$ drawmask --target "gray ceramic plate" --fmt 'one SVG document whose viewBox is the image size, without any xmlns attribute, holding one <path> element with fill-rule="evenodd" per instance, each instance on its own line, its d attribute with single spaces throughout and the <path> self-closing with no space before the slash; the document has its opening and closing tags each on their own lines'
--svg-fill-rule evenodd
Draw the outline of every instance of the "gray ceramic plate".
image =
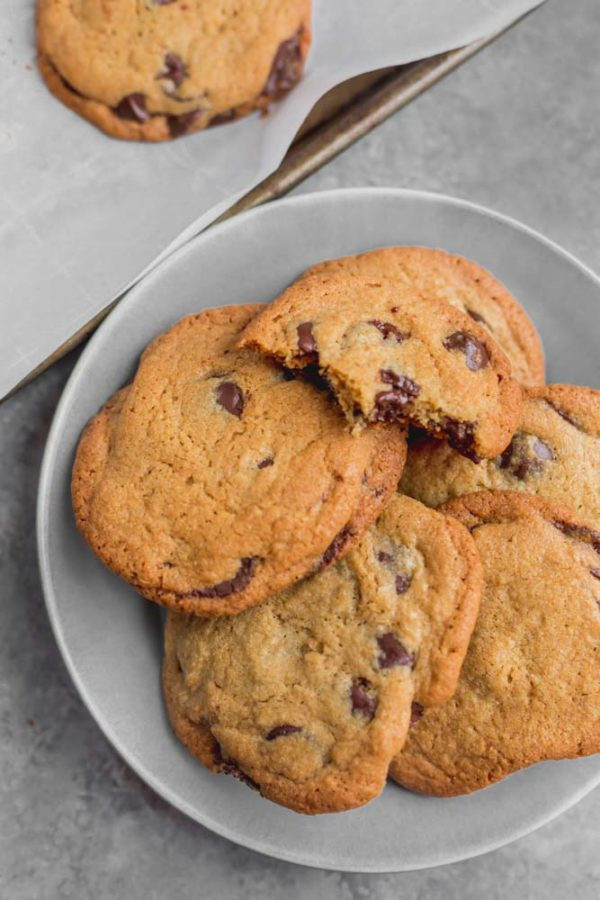
<svg viewBox="0 0 600 900">
<path fill-rule="evenodd" d="M 492 270 L 522 301 L 541 332 L 548 355 L 548 379 L 599 386 L 598 319 L 600 308 L 600 280 L 570 255 L 524 226 L 484 209 L 454 199 L 412 191 L 357 189 L 307 195 L 259 208 L 209 230 L 169 258 L 133 289 L 95 334 L 80 359 L 63 394 L 48 441 L 39 488 L 38 535 L 42 576 L 49 614 L 61 652 L 83 700 L 110 741 L 135 771 L 165 799 L 210 829 L 238 843 L 279 858 L 316 867 L 365 872 L 400 871 L 433 866 L 481 854 L 533 830 L 576 802 L 600 782 L 600 758 L 541 764 L 469 797 L 444 800 L 415 796 L 390 783 L 380 798 L 365 808 L 336 816 L 304 817 L 271 804 L 229 777 L 210 775 L 175 741 L 166 719 L 160 695 L 161 617 L 158 608 L 144 601 L 93 558 L 74 527 L 69 498 L 69 477 L 75 446 L 82 427 L 108 396 L 132 375 L 138 355 L 150 339 L 184 315 L 204 307 L 269 300 L 305 268 L 320 260 L 388 244 L 410 243 L 440 247 L 471 257 Z"/>
</svg>

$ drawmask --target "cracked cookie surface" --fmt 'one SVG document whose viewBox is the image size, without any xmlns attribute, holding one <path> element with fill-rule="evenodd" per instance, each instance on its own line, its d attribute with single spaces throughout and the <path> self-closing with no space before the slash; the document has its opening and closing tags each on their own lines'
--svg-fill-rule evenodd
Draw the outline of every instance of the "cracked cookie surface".
<svg viewBox="0 0 600 900">
<path fill-rule="evenodd" d="M 309 269 L 306 274 L 330 275 L 349 266 L 355 271 L 376 281 L 384 270 L 386 279 L 411 288 L 420 296 L 428 296 L 445 302 L 467 314 L 489 332 L 511 363 L 513 377 L 525 386 L 543 386 L 545 379 L 544 354 L 540 338 L 524 309 L 506 287 L 487 270 L 473 261 L 438 249 L 415 246 L 398 246 L 381 248 L 351 257 L 323 262 Z"/>
<path fill-rule="evenodd" d="M 484 583 L 481 608 L 454 696 L 440 709 L 425 711 L 392 764 L 389 774 L 405 787 L 429 794 L 451 796 L 478 790 L 522 768 L 543 760 L 587 755 L 600 751 L 600 532 L 578 520 L 566 508 L 513 492 L 479 492 L 448 503 L 444 509 L 471 530 L 483 567 Z"/>
<path fill-rule="evenodd" d="M 412 421 L 431 433 L 446 437 L 455 449 L 472 459 L 495 456 L 505 449 L 518 423 L 521 405 L 521 390 L 511 376 L 509 361 L 485 329 L 466 313 L 432 297 L 418 294 L 412 286 L 387 277 L 387 268 L 382 264 L 377 275 L 354 266 L 352 258 L 343 259 L 334 266 L 302 276 L 250 323 L 242 337 L 241 346 L 253 348 L 293 369 L 316 365 L 329 383 L 349 422 L 358 425 L 371 422 L 402 423 Z"/>
<path fill-rule="evenodd" d="M 456 453 L 446 443 L 426 438 L 410 442 L 400 490 L 430 506 L 436 507 L 448 500 L 479 490 L 509 490 L 526 492 L 551 501 L 568 505 L 578 517 L 600 528 L 600 392 L 589 388 L 567 385 L 550 385 L 525 392 L 520 425 L 507 448 L 494 460 L 486 460 L 475 464 Z"/>
<path fill-rule="evenodd" d="M 263 109 L 291 89 L 300 78 L 310 42 L 310 0 L 220 0 L 94 0 L 39 0 L 37 19 L 38 65 L 48 88 L 68 106 L 112 136 L 127 139 L 153 141 L 166 140 L 245 115 L 254 109 Z"/>
<path fill-rule="evenodd" d="M 405 435 L 382 426 L 354 437 L 335 403 L 326 392 L 303 379 L 293 379 L 275 363 L 234 347 L 241 332 L 260 306 L 235 306 L 203 311 L 180 322 L 151 343 L 142 356 L 132 383 L 119 391 L 89 423 L 80 441 L 72 475 L 72 500 L 78 527 L 96 555 L 146 597 L 168 606 L 203 615 L 229 614 L 254 604 L 347 551 L 378 514 L 388 495 L 396 489 L 406 454 Z"/>
<path fill-rule="evenodd" d="M 469 532 L 454 520 L 405 497 L 393 496 L 378 520 L 343 559 L 239 616 L 207 620 L 171 612 L 166 620 L 163 683 L 167 707 L 176 734 L 200 761 L 214 771 L 227 772 L 259 789 L 265 797 L 304 813 L 330 812 L 353 808 L 373 799 L 383 789 L 390 760 L 403 743 L 411 721 L 415 721 L 425 707 L 443 702 L 453 693 L 478 609 L 481 589 L 481 567 Z"/>
</svg>

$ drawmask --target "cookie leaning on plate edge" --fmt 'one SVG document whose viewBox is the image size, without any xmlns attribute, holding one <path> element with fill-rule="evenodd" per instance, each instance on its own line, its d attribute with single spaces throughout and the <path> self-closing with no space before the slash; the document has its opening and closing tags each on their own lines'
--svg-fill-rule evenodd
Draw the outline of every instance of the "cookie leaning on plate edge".
<svg viewBox="0 0 600 900">
<path fill-rule="evenodd" d="M 449 797 L 483 788 L 517 770 L 543 760 L 582 756 L 600 751 L 600 532 L 573 517 L 569 509 L 523 494 L 508 492 L 477 492 L 448 503 L 442 508 L 470 529 L 483 564 L 484 583 L 481 609 L 454 697 L 439 709 L 427 711 L 410 733 L 405 746 L 392 763 L 390 774 L 402 785 L 419 792 Z"/>
<path fill-rule="evenodd" d="M 240 612 L 346 552 L 377 516 L 387 496 L 396 489 L 407 451 L 404 434 L 381 425 L 354 437 L 329 395 L 302 379 L 293 379 L 272 361 L 234 347 L 243 328 L 261 307 L 255 305 L 217 308 L 186 318 L 153 341 L 143 354 L 132 383 L 117 393 L 86 427 L 78 447 L 72 475 L 72 497 L 77 525 L 96 556 L 148 598 L 173 608 L 202 615 L 219 615 Z"/>
<path fill-rule="evenodd" d="M 397 494 L 358 544 L 341 561 L 238 616 L 210 620 L 169 612 L 166 625 L 163 681 L 168 713 L 177 736 L 204 765 L 215 771 L 228 772 L 260 789 L 265 797 L 303 813 L 335 812 L 359 806 L 374 798 L 384 786 L 390 760 L 403 743 L 411 720 L 417 719 L 423 708 L 445 701 L 454 690 L 478 609 L 481 589 L 481 566 L 470 534 L 458 522 Z"/>
<path fill-rule="evenodd" d="M 207 0 L 162 0 L 133 4 L 117 1 L 88 0 L 86 4 L 73 4 L 65 0 L 39 0 L 37 12 L 38 66 L 47 86 L 63 103 L 113 137 L 147 141 L 164 141 L 242 116 L 256 109 L 263 109 L 290 90 L 301 77 L 311 38 L 311 0 L 267 0 L 259 6 L 251 0 L 214 4 Z"/>
<path fill-rule="evenodd" d="M 317 366 L 331 387 L 349 422 L 358 428 L 369 422 L 405 423 L 409 421 L 434 434 L 446 437 L 454 448 L 470 458 L 493 457 L 504 450 L 518 424 L 522 402 L 519 384 L 511 377 L 510 362 L 488 331 L 465 312 L 437 299 L 419 294 L 412 285 L 388 278 L 385 263 L 365 272 L 351 257 L 338 260 L 338 265 L 300 277 L 246 327 L 239 346 L 255 349 L 291 368 Z"/>
<path fill-rule="evenodd" d="M 600 391 L 572 385 L 549 385 L 544 387 L 525 391 L 522 418 L 516 433 L 503 453 L 496 460 L 483 460 L 477 466 L 454 451 L 445 443 L 422 437 L 409 443 L 407 460 L 399 490 L 434 508 L 451 499 L 479 490 L 514 490 L 533 494 L 544 499 L 569 506 L 575 515 L 600 529 Z"/>
<path fill-rule="evenodd" d="M 369 251 L 353 256 L 330 260 L 316 264 L 304 273 L 304 277 L 315 275 L 330 277 L 347 269 L 376 281 L 383 276 L 388 283 L 411 288 L 419 297 L 427 296 L 449 304 L 465 313 L 487 330 L 509 359 L 513 376 L 521 385 L 533 387 L 543 385 L 545 380 L 544 352 L 539 335 L 524 309 L 510 291 L 487 270 L 472 260 L 438 249 L 416 246 L 392 246 Z"/>
</svg>

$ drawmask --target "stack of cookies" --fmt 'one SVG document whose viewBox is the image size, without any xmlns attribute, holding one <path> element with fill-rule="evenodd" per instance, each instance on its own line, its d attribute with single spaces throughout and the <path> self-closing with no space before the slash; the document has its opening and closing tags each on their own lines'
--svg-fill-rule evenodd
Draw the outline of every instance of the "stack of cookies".
<svg viewBox="0 0 600 900">
<path fill-rule="evenodd" d="M 426 794 L 451 795 L 474 791 L 534 762 L 600 751 L 600 391 L 544 383 L 544 357 L 539 337 L 517 300 L 484 269 L 462 258 L 426 248 L 396 247 L 318 264 L 303 275 L 271 304 L 211 308 L 178 323 L 146 348 L 133 380 L 112 396 L 83 432 L 73 470 L 72 493 L 76 522 L 94 554 L 147 598 L 167 607 L 162 687 L 175 734 L 207 769 L 232 775 L 272 800 L 303 813 L 337 812 L 365 804 L 380 793 L 388 777 Z"/>
</svg>

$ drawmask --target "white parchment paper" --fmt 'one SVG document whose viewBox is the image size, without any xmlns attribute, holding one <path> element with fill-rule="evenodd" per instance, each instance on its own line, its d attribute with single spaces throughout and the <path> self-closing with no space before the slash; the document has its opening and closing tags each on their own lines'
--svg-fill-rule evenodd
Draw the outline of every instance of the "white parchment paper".
<svg viewBox="0 0 600 900">
<path fill-rule="evenodd" d="M 264 119 L 258 115 L 165 144 L 147 145 L 111 139 L 66 108 L 48 92 L 35 69 L 34 0 L 2 0 L 2 25 L 0 31 L 0 255 L 2 286 L 0 297 L 0 397 L 164 255 L 204 227 L 277 167 L 310 108 L 325 91 L 348 77 L 382 67 L 410 62 L 468 43 L 498 31 L 542 0 L 314 0 L 314 39 L 304 80 Z"/>
</svg>

